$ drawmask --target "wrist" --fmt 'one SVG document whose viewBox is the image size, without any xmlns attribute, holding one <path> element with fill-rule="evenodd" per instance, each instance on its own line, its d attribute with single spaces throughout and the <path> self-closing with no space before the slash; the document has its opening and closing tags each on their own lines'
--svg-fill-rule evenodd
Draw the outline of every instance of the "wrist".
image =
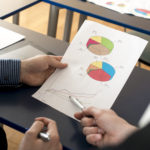
<svg viewBox="0 0 150 150">
<path fill-rule="evenodd" d="M 131 125 L 130 126 L 128 130 L 128 136 L 137 131 L 139 128 L 135 126 Z"/>
<path fill-rule="evenodd" d="M 128 124 L 126 125 L 128 126 L 124 127 L 124 131 L 122 132 L 120 132 L 120 138 L 119 136 L 120 142 L 118 143 L 120 143 L 126 139 L 132 134 L 138 130 L 138 128 L 137 127 L 130 124 Z"/>
</svg>

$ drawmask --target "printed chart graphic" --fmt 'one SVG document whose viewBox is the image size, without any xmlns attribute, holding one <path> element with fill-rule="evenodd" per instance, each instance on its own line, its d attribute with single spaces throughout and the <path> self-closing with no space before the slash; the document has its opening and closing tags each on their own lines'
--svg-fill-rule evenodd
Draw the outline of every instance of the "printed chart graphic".
<svg viewBox="0 0 150 150">
<path fill-rule="evenodd" d="M 107 2 L 106 4 L 112 6 L 110 5 L 114 5 L 114 2 Z"/>
<path fill-rule="evenodd" d="M 91 36 L 86 45 L 88 49 L 88 50 L 97 55 L 106 55 L 110 53 L 111 53 L 111 52 L 114 47 L 114 46 L 113 42 L 108 39 L 104 37 L 98 36 L 93 36 L 92 38 Z"/>
<path fill-rule="evenodd" d="M 122 3 L 120 3 L 116 6 L 121 7 L 125 7 L 126 5 Z"/>
<path fill-rule="evenodd" d="M 120 3 L 116 4 L 113 2 L 106 2 L 107 5 L 111 6 L 115 5 L 119 7 L 124 7 L 127 6 L 123 3 Z"/>
<path fill-rule="evenodd" d="M 150 10 L 148 10 L 136 8 L 135 11 L 135 12 L 145 16 L 150 16 Z"/>
<path fill-rule="evenodd" d="M 95 62 L 94 62 L 91 64 L 89 66 L 87 70 L 87 74 L 93 79 L 99 81 L 108 81 L 112 79 L 115 73 L 115 69 L 109 64 L 105 62 L 97 61 Z"/>
</svg>

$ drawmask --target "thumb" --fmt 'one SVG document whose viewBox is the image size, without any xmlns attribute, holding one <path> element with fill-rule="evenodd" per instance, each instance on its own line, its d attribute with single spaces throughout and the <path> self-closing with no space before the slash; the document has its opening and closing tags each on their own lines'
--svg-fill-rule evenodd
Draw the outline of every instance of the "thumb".
<svg viewBox="0 0 150 150">
<path fill-rule="evenodd" d="M 44 123 L 41 121 L 35 121 L 32 125 L 27 132 L 30 133 L 32 133 L 32 137 L 36 138 L 43 128 L 44 127 Z"/>
<path fill-rule="evenodd" d="M 49 62 L 49 66 L 56 68 L 61 68 L 59 69 L 67 67 L 67 64 L 66 63 L 62 63 L 58 60 L 54 58 L 52 58 Z"/>
</svg>

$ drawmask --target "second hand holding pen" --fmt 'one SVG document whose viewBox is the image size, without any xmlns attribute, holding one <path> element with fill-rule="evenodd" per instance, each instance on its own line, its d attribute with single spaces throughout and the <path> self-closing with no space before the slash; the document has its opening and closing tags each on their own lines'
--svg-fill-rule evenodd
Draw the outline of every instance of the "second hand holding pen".
<svg viewBox="0 0 150 150">
<path fill-rule="evenodd" d="M 77 98 L 70 96 L 69 97 L 70 101 L 74 104 L 79 108 L 81 109 L 82 112 L 83 110 L 87 108 L 81 104 Z M 98 133 L 104 134 L 104 131 L 98 127 Z M 90 117 L 90 116 L 89 115 L 89 117 Z"/>
</svg>

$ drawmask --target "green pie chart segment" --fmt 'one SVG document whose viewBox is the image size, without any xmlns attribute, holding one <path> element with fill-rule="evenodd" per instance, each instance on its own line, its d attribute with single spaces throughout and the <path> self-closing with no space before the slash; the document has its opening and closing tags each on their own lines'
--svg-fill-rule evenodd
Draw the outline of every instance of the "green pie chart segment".
<svg viewBox="0 0 150 150">
<path fill-rule="evenodd" d="M 114 47 L 114 46 L 113 42 L 108 39 L 104 37 L 98 36 L 93 36 L 92 38 L 91 36 L 87 42 L 86 47 L 87 45 L 88 50 L 97 55 L 107 55 L 112 52 L 112 51 Z"/>
</svg>

